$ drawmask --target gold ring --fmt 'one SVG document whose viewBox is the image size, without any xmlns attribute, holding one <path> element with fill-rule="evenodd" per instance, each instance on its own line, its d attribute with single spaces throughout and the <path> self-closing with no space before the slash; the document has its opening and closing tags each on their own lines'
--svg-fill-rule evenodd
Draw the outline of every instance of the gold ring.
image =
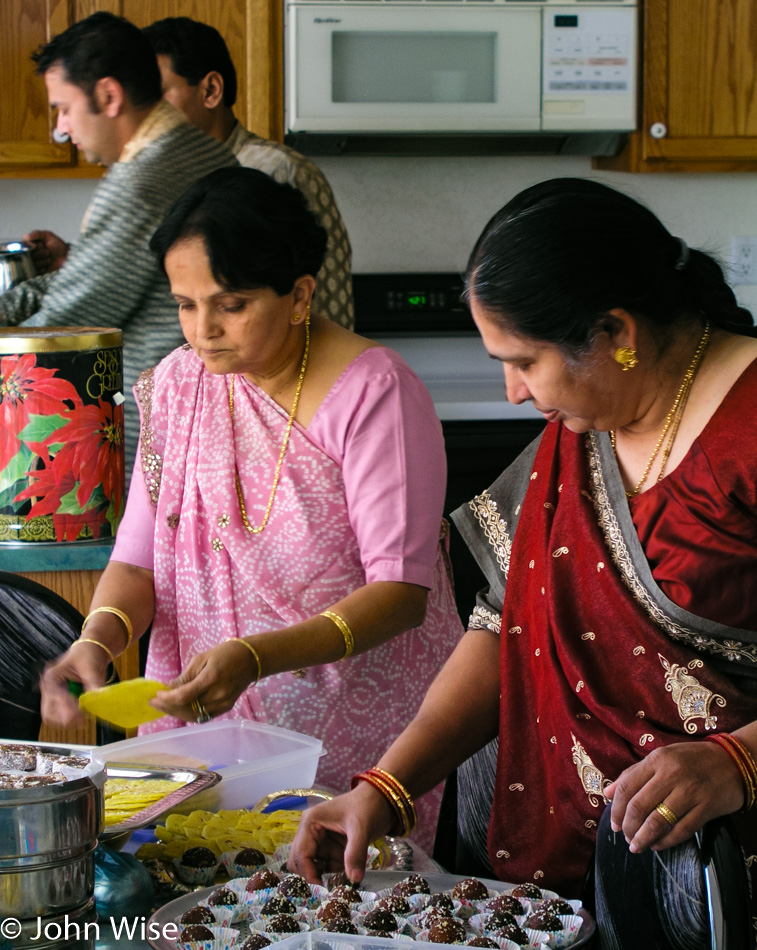
<svg viewBox="0 0 757 950">
<path fill-rule="evenodd" d="M 210 721 L 213 717 L 208 712 L 202 703 L 198 699 L 193 699 L 190 704 L 191 709 L 196 716 L 197 723 L 200 724 Z"/>
<path fill-rule="evenodd" d="M 671 827 L 675 825 L 679 819 L 668 805 L 663 802 L 659 802 L 655 807 L 655 810 L 668 822 Z"/>
</svg>

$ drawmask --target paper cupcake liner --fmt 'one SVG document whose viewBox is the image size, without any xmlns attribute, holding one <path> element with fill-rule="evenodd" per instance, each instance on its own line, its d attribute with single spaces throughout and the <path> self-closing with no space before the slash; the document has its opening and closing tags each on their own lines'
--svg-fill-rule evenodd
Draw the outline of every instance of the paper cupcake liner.
<svg viewBox="0 0 757 950">
<path fill-rule="evenodd" d="M 241 865 L 236 863 L 235 858 L 241 849 L 237 849 L 233 851 L 227 851 L 222 854 L 220 859 L 229 877 L 233 879 L 243 877 L 248 878 L 257 871 L 264 869 L 268 865 L 268 861 L 255 865 Z"/>
<path fill-rule="evenodd" d="M 554 950 L 560 950 L 571 946 L 577 939 L 583 922 L 582 918 L 578 916 L 566 916 L 559 916 L 564 926 L 563 931 L 551 932 L 547 932 L 547 946 Z"/>
<path fill-rule="evenodd" d="M 285 932 L 281 933 L 267 930 L 267 922 L 270 918 L 253 918 L 248 923 L 250 932 L 262 933 L 272 938 L 275 934 L 280 939 L 295 936 L 295 933 Z M 307 925 L 295 919 L 300 933 L 308 932 L 309 929 Z"/>
<path fill-rule="evenodd" d="M 172 862 L 180 878 L 184 883 L 196 886 L 201 885 L 207 886 L 213 883 L 215 877 L 219 866 L 218 862 L 212 866 L 201 868 L 194 868 L 183 864 L 180 858 L 174 858 Z"/>
<path fill-rule="evenodd" d="M 214 940 L 194 941 L 189 942 L 177 940 L 177 946 L 183 950 L 230 950 L 236 943 L 240 936 L 239 931 L 228 928 L 208 926 L 208 928 L 214 935 Z"/>
<path fill-rule="evenodd" d="M 382 934 L 382 938 L 405 942 L 414 942 L 414 938 L 406 934 L 398 932 L 394 932 L 390 933 Z M 363 927 L 358 927 L 358 936 L 366 936 L 376 932 Z M 337 938 L 341 935 L 335 934 L 331 934 L 328 936 L 337 937 Z"/>
</svg>

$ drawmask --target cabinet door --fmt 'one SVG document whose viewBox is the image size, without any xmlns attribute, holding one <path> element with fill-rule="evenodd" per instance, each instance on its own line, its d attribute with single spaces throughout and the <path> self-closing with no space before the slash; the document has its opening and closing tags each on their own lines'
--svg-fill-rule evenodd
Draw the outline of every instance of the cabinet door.
<svg viewBox="0 0 757 950">
<path fill-rule="evenodd" d="M 66 0 L 1 0 L 0 5 L 0 167 L 16 164 L 52 166 L 70 166 L 76 163 L 76 149 L 69 144 L 57 144 L 52 141 L 54 118 L 48 103 L 44 79 L 35 74 L 35 67 L 30 58 L 32 52 L 71 24 L 70 5 Z"/>
</svg>

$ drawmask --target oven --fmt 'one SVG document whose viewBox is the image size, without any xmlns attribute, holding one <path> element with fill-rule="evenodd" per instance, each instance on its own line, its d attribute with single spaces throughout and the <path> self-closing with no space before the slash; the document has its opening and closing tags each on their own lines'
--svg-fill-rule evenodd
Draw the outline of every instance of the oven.
<svg viewBox="0 0 757 950">
<path fill-rule="evenodd" d="M 544 428 L 544 418 L 529 404 L 517 406 L 506 402 L 502 365 L 488 357 L 468 311 L 459 301 L 463 283 L 458 273 L 401 273 L 397 274 L 356 274 L 353 278 L 357 332 L 381 342 L 398 352 L 428 387 L 444 431 L 448 468 L 448 480 L 445 507 L 446 515 L 488 486 Z M 475 602 L 475 595 L 485 581 L 456 529 L 452 525 L 451 553 L 458 610 L 465 626 Z"/>
</svg>

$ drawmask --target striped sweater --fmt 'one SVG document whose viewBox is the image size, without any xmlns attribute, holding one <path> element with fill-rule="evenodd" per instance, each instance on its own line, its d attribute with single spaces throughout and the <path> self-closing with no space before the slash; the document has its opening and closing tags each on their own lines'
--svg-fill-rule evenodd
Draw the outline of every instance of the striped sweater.
<svg viewBox="0 0 757 950">
<path fill-rule="evenodd" d="M 57 273 L 35 277 L 22 283 L 0 296 L 0 325 L 117 327 L 123 330 L 127 478 L 131 471 L 139 433 L 139 416 L 130 391 L 139 375 L 184 342 L 178 319 L 176 303 L 170 295 L 168 283 L 148 247 L 149 240 L 174 200 L 194 181 L 218 167 L 237 164 L 230 151 L 220 143 L 181 120 L 140 149 L 131 159 L 113 164 L 97 186 L 85 216 L 79 241 L 71 248 L 67 260 Z"/>
</svg>

